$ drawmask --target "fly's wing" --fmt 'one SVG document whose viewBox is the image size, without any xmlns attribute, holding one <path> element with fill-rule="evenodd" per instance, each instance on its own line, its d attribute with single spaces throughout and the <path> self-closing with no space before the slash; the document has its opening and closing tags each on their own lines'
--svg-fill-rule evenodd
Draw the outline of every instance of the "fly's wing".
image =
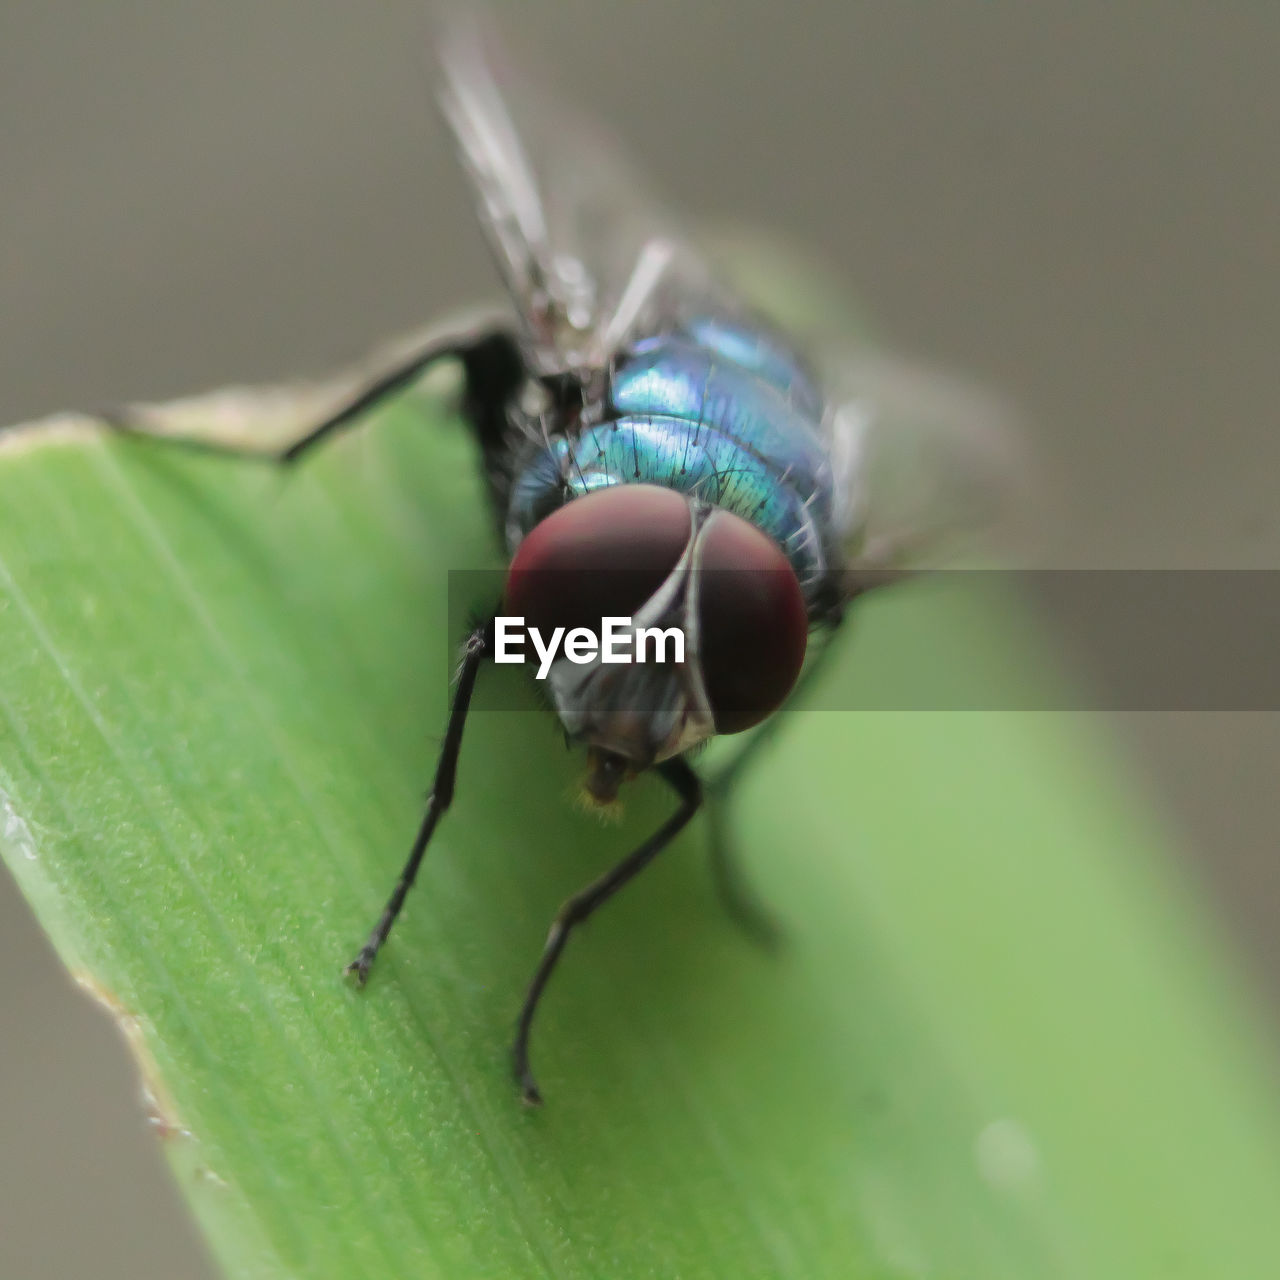
<svg viewBox="0 0 1280 1280">
<path fill-rule="evenodd" d="M 1034 479 L 1011 406 L 964 380 L 885 351 L 871 336 L 871 328 L 835 283 L 840 273 L 772 237 L 738 230 L 719 235 L 716 263 L 741 296 L 779 325 L 809 364 L 827 405 L 823 426 L 831 456 L 834 533 L 857 586 L 905 571 L 1000 560 L 1026 546 Z"/>
<path fill-rule="evenodd" d="M 817 273 L 757 246 L 722 244 L 716 267 L 735 289 L 725 293 L 672 217 L 647 195 L 646 185 L 602 134 L 558 103 L 503 52 L 488 28 L 472 15 L 449 23 L 442 44 L 444 75 L 441 102 L 478 195 L 480 216 L 503 275 L 522 317 L 531 361 L 540 373 L 571 372 L 586 382 L 603 370 L 624 340 L 657 329 L 662 320 L 682 314 L 741 317 L 743 299 L 783 322 L 815 365 L 830 406 L 825 420 L 835 482 L 834 518 L 853 570 L 926 567 L 949 562 L 976 544 L 974 533 L 998 521 L 1016 472 L 1005 414 L 993 401 L 960 382 L 889 357 L 864 340 L 851 340 L 833 357 L 826 348 L 829 333 L 850 327 L 832 322 L 826 286 L 813 287 Z M 793 301 L 820 299 L 824 317 L 809 325 L 775 305 L 786 295 Z M 782 269 L 772 281 L 760 267 L 771 259 Z"/>
<path fill-rule="evenodd" d="M 834 508 L 850 571 L 938 568 L 981 560 L 1009 539 L 1019 513 L 1027 471 L 1018 443 L 1011 410 L 987 393 L 958 378 L 931 370 L 865 344 L 837 358 L 818 356 L 831 402 L 827 422 L 836 487 Z"/>
<path fill-rule="evenodd" d="M 674 220 L 647 195 L 646 185 L 602 134 L 559 103 L 506 55 L 483 20 L 471 15 L 447 21 L 441 42 L 442 78 L 440 102 L 477 195 L 478 212 L 500 270 L 520 314 L 531 359 L 538 372 L 588 374 L 605 368 L 611 354 L 627 338 L 653 324 L 654 313 L 670 305 L 671 296 L 710 288 L 707 274 Z"/>
</svg>

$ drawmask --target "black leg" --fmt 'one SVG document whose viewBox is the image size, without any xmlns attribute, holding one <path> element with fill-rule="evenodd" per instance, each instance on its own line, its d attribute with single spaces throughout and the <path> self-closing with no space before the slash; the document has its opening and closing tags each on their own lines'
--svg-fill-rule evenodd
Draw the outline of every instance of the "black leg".
<svg viewBox="0 0 1280 1280">
<path fill-rule="evenodd" d="M 473 334 L 444 336 L 435 340 L 384 371 L 281 452 L 267 453 L 198 437 L 162 436 L 166 444 L 200 452 L 260 458 L 286 465 L 295 463 L 315 446 L 342 429 L 357 422 L 372 409 L 419 378 L 430 365 L 445 359 L 461 360 L 467 377 L 463 409 L 485 443 L 505 418 L 506 407 L 525 376 L 516 340 L 505 330 L 499 329 Z M 99 415 L 109 425 L 126 434 L 154 437 L 158 434 L 136 423 L 121 411 Z"/>
<path fill-rule="evenodd" d="M 702 788 L 698 776 L 683 759 L 677 758 L 657 766 L 657 771 L 676 791 L 681 801 L 680 808 L 659 830 L 602 877 L 564 903 L 552 924 L 544 950 L 522 1006 L 513 1053 L 515 1075 L 521 1087 L 524 1101 L 537 1106 L 542 1100 L 529 1063 L 529 1040 L 534 1017 L 545 987 L 563 951 L 572 930 L 639 873 L 688 824 L 702 802 Z"/>
<path fill-rule="evenodd" d="M 743 871 L 740 860 L 734 850 L 727 823 L 727 802 L 724 793 L 718 787 L 708 795 L 708 818 L 710 829 L 710 861 L 713 880 L 724 911 L 755 944 L 768 951 L 779 950 L 784 939 L 782 930 L 773 912 L 756 891 Z"/>
<path fill-rule="evenodd" d="M 377 405 L 421 376 L 428 367 L 441 359 L 454 358 L 463 362 L 467 380 L 465 398 L 468 417 L 475 421 L 498 407 L 502 413 L 523 376 L 522 363 L 513 339 L 504 329 L 481 334 L 439 339 L 380 376 L 279 455 L 280 463 L 293 463 L 330 435 L 355 422 Z M 482 433 L 488 424 L 482 423 Z"/>
<path fill-rule="evenodd" d="M 431 837 L 440 819 L 451 803 L 464 727 L 477 675 L 481 664 L 492 652 L 492 621 L 477 628 L 465 642 L 447 727 L 424 817 L 407 861 L 380 918 L 357 956 L 346 968 L 363 985 L 380 948 L 386 940 L 411 888 Z"/>
<path fill-rule="evenodd" d="M 710 857 L 713 880 L 726 912 L 754 942 L 770 950 L 776 950 L 783 942 L 783 933 L 773 914 L 744 876 L 729 835 L 727 817 L 728 801 L 733 788 L 759 756 L 761 748 L 772 739 L 784 722 L 782 712 L 771 717 L 756 730 L 733 758 L 707 785 L 707 803 L 710 832 Z M 800 697 L 823 666 L 832 647 L 828 637 L 806 667 L 790 696 L 788 706 Z"/>
<path fill-rule="evenodd" d="M 735 785 L 759 756 L 761 748 L 772 739 L 783 721 L 779 712 L 764 723 L 707 786 L 707 802 L 710 843 L 710 860 L 713 882 L 727 914 L 753 942 L 767 950 L 777 950 L 783 942 L 783 932 L 773 913 L 744 875 L 739 859 L 734 850 L 728 824 L 729 799 Z"/>
<path fill-rule="evenodd" d="M 358 420 L 379 404 L 420 377 L 429 366 L 442 359 L 459 357 L 460 347 L 458 339 L 451 337 L 435 341 L 377 377 L 326 418 L 314 426 L 277 456 L 280 463 L 287 464 L 296 462 L 321 442 Z"/>
</svg>

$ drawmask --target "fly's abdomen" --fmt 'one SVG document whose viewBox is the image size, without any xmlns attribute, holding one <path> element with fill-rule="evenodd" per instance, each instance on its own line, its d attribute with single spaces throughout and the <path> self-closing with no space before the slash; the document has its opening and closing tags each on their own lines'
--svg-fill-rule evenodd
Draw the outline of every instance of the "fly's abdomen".
<svg viewBox="0 0 1280 1280">
<path fill-rule="evenodd" d="M 604 420 L 569 436 L 555 437 L 521 468 L 512 491 L 509 532 L 514 543 L 551 510 L 572 496 L 619 484 L 655 484 L 684 493 L 738 514 L 770 535 L 786 553 L 806 593 L 816 592 L 829 568 L 826 536 L 831 524 L 832 483 L 829 458 L 820 434 L 820 399 L 810 383 L 784 351 L 746 329 L 711 320 L 690 322 L 684 332 L 644 340 L 623 357 L 615 371 Z"/>
<path fill-rule="evenodd" d="M 829 460 L 817 427 L 776 382 L 762 373 L 726 359 L 720 352 L 682 337 L 667 337 L 645 341 L 622 363 L 614 375 L 611 399 L 614 411 L 621 416 L 661 415 L 679 419 L 694 426 L 694 440 L 701 429 L 716 431 L 759 459 L 807 500 L 822 501 L 829 497 Z"/>
<path fill-rule="evenodd" d="M 716 317 L 695 317 L 684 326 L 684 334 L 706 350 L 718 354 L 742 369 L 749 371 L 778 390 L 799 413 L 811 421 L 821 421 L 824 407 L 823 398 L 808 371 L 784 345 L 757 327 Z"/>
</svg>

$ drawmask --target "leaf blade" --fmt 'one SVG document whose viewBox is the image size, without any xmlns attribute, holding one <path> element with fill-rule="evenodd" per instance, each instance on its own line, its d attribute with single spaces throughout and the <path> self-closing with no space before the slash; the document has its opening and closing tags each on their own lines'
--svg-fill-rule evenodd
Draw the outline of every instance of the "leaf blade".
<svg viewBox="0 0 1280 1280">
<path fill-rule="evenodd" d="M 468 731 L 458 803 L 368 991 L 352 992 L 337 973 L 380 906 L 416 820 L 447 697 L 446 567 L 494 563 L 467 440 L 429 407 L 406 404 L 284 484 L 252 465 L 172 457 L 142 442 L 72 441 L 0 450 L 0 623 L 5 855 L 60 949 L 135 1019 L 173 1108 L 169 1153 L 224 1265 L 264 1275 L 585 1275 L 1150 1276 L 1169 1259 L 1263 1275 L 1280 1251 L 1258 1208 L 1280 1187 L 1274 1107 L 1261 1083 L 1270 1048 L 1230 997 L 1233 979 L 1168 867 L 1163 833 L 1096 763 L 1097 735 L 1048 716 L 799 712 L 733 817 L 754 871 L 788 921 L 794 946 L 780 963 L 752 952 L 718 915 L 699 866 L 702 834 L 689 836 L 575 942 L 543 1012 L 535 1048 L 549 1108 L 524 1114 L 506 1073 L 509 1023 L 555 904 L 665 812 L 656 788 L 640 787 L 624 830 L 599 831 L 562 803 L 575 771 L 549 722 L 531 712 L 482 713 Z M 847 683 L 890 668 L 906 631 L 956 622 L 926 600 L 871 611 L 832 679 Z M 1143 1098 L 1104 1073 L 1084 1100 L 1069 1095 L 1072 1031 L 1095 1034 L 1128 1074 L 1157 1049 L 1168 1062 Z M 1072 930 L 1105 919 L 1084 976 L 1071 963 Z M 980 621 L 973 643 L 1019 648 L 999 618 Z M 1116 1131 L 1142 1139 L 1131 1159 L 1116 1158 Z"/>
</svg>

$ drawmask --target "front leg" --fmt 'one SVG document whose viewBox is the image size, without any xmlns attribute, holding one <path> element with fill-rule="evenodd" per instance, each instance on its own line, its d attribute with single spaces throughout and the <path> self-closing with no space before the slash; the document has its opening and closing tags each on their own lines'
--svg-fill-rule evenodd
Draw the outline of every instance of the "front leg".
<svg viewBox="0 0 1280 1280">
<path fill-rule="evenodd" d="M 170 447 L 225 456 L 254 458 L 287 466 L 298 462 L 318 445 L 365 419 L 367 415 L 421 378 L 430 367 L 444 360 L 456 360 L 463 366 L 464 384 L 462 412 L 487 456 L 500 445 L 506 430 L 507 412 L 526 376 L 518 343 L 512 333 L 501 327 L 438 336 L 371 376 L 321 419 L 289 423 L 293 442 L 283 449 L 270 450 L 197 436 L 169 433 L 149 423 L 150 413 L 140 420 L 126 409 L 98 415 L 105 424 L 126 435 L 158 438 Z"/>
<path fill-rule="evenodd" d="M 657 765 L 657 771 L 676 791 L 681 801 L 680 808 L 646 841 L 628 855 L 610 871 L 564 903 L 552 924 L 543 953 L 522 1006 L 513 1053 L 514 1069 L 525 1103 L 538 1106 L 542 1100 L 529 1062 L 529 1041 L 534 1017 L 546 985 L 561 956 L 571 931 L 651 862 L 691 820 L 702 802 L 702 786 L 697 774 L 681 757 Z"/>
<path fill-rule="evenodd" d="M 344 971 L 355 975 L 358 985 L 364 985 L 377 954 L 385 942 L 411 888 L 429 842 L 440 819 L 451 804 L 464 728 L 476 679 L 482 662 L 492 655 L 494 640 L 494 620 L 490 620 L 475 629 L 465 642 L 447 727 L 424 817 L 407 861 L 380 918 L 356 957 Z"/>
</svg>

